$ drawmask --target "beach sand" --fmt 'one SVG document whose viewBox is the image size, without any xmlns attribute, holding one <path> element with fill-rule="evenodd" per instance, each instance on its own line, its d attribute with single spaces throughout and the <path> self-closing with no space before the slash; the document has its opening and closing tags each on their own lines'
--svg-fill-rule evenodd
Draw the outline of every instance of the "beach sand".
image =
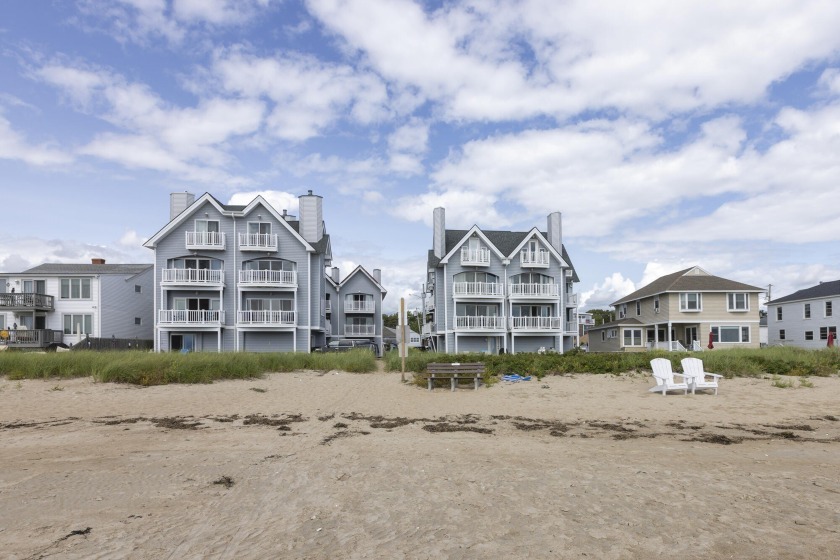
<svg viewBox="0 0 840 560">
<path fill-rule="evenodd" d="M 470 389 L 429 391 L 400 381 L 400 373 L 299 372 L 267 375 L 265 379 L 145 388 L 80 380 L 0 381 L 0 557 L 20 559 L 53 558 L 314 558 L 616 558 L 840 558 L 840 378 L 812 378 L 813 388 L 775 388 L 769 379 L 723 379 L 719 395 L 652 394 L 649 375 L 574 375 Z"/>
</svg>

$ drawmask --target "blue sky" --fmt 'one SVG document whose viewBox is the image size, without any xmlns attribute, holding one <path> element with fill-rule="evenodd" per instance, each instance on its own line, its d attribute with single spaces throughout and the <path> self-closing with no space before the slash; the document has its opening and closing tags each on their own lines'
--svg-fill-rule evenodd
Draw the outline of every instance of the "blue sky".
<svg viewBox="0 0 840 560">
<path fill-rule="evenodd" d="M 310 189 L 324 197 L 324 212 L 338 266 L 347 274 L 356 264 L 382 269 L 391 311 L 405 295 L 409 307 L 418 306 L 433 207 L 444 206 L 449 228 L 543 229 L 548 212 L 563 212 L 563 239 L 579 274 L 584 308 L 602 307 L 664 274 L 698 264 L 711 273 L 764 287 L 772 283 L 774 298 L 840 275 L 840 5 L 835 1 L 561 1 L 557 0 L 420 2 L 407 0 L 72 0 L 0 3 L 0 271 L 15 272 L 45 262 L 86 262 L 100 256 L 111 262 L 152 262 L 152 253 L 141 244 L 167 222 L 171 191 L 209 192 L 224 202 L 243 203 L 259 194 L 296 214 L 296 197 Z"/>
</svg>

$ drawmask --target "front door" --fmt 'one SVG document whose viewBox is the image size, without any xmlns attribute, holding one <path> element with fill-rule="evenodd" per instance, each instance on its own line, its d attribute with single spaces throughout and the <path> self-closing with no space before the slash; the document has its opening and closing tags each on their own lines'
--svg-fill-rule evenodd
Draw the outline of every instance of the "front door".
<svg viewBox="0 0 840 560">
<path fill-rule="evenodd" d="M 685 327 L 685 346 L 687 349 L 691 349 L 694 341 L 698 340 L 697 335 L 697 326 Z"/>
</svg>

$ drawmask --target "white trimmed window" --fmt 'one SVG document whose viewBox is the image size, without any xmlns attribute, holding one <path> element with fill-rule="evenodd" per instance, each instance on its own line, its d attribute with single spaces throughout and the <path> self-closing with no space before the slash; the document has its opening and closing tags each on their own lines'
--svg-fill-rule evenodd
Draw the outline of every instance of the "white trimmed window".
<svg viewBox="0 0 840 560">
<path fill-rule="evenodd" d="M 627 306 L 626 304 L 622 304 L 619 308 L 619 319 L 622 319 L 626 317 L 627 311 Z"/>
<path fill-rule="evenodd" d="M 749 311 L 749 293 L 727 293 L 728 311 Z"/>
<path fill-rule="evenodd" d="M 628 347 L 638 347 L 642 346 L 642 328 L 634 329 L 625 328 L 623 331 L 623 346 Z"/>
<path fill-rule="evenodd" d="M 831 317 L 833 312 L 832 306 L 832 302 L 830 301 L 826 301 L 825 304 L 825 311 L 824 316 L 827 317 Z"/>
<path fill-rule="evenodd" d="M 654 297 L 654 312 L 659 314 L 660 310 L 660 300 L 658 295 Z"/>
<path fill-rule="evenodd" d="M 607 338 L 612 338 L 610 339 L 617 338 L 617 329 L 609 329 L 607 332 Z"/>
<path fill-rule="evenodd" d="M 806 303 L 807 304 L 804 304 L 803 312 L 803 316 L 806 320 L 811 318 L 811 307 L 810 303 Z"/>
<path fill-rule="evenodd" d="M 781 321 L 783 317 L 783 313 L 782 308 L 781 306 L 777 308 L 776 313 L 776 319 L 777 321 Z"/>
<path fill-rule="evenodd" d="M 700 293 L 680 293 L 680 311 L 687 311 L 689 312 L 702 311 L 702 297 Z"/>
<path fill-rule="evenodd" d="M 807 341 L 811 341 L 814 339 L 814 335 L 813 331 L 805 331 L 805 340 Z"/>
<path fill-rule="evenodd" d="M 721 326 L 711 326 L 712 337 L 714 342 L 731 343 L 750 343 L 750 326 L 734 325 L 723 325 Z"/>
<path fill-rule="evenodd" d="M 636 314 L 637 316 L 641 315 L 641 304 L 640 300 L 637 300 L 636 303 Z"/>
<path fill-rule="evenodd" d="M 786 338 L 786 334 L 785 329 L 780 329 L 779 334 L 779 339 L 781 340 L 785 340 Z"/>
<path fill-rule="evenodd" d="M 80 333 L 84 335 L 92 334 L 92 315 L 88 314 L 81 315 L 67 314 L 63 316 L 63 333 L 66 335 L 72 335 Z"/>
<path fill-rule="evenodd" d="M 830 326 L 826 327 L 820 327 L 820 340 L 827 340 L 829 333 L 833 333 L 836 339 L 836 326 Z"/>
<path fill-rule="evenodd" d="M 91 278 L 62 278 L 60 281 L 60 299 L 91 299 Z"/>
</svg>

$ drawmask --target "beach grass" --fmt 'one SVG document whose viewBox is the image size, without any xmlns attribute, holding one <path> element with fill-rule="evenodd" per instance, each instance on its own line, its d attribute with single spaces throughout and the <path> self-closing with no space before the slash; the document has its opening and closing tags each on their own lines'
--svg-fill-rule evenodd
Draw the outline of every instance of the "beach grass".
<svg viewBox="0 0 840 560">
<path fill-rule="evenodd" d="M 270 372 L 289 372 L 301 370 L 329 371 L 338 370 L 359 373 L 376 371 L 376 359 L 370 351 L 359 350 L 340 353 L 189 353 L 156 353 L 139 351 L 113 352 L 84 351 L 55 353 L 3 352 L 0 356 L 0 375 L 6 375 L 10 380 L 91 377 L 100 382 L 130 383 L 147 386 L 174 383 L 208 383 L 224 379 L 254 379 Z"/>
<path fill-rule="evenodd" d="M 622 353 L 588 353 L 576 350 L 560 354 L 521 353 L 517 354 L 487 355 L 474 353 L 464 354 L 449 354 L 413 351 L 406 357 L 406 370 L 419 373 L 424 372 L 429 362 L 484 362 L 490 375 L 503 375 L 509 373 L 542 377 L 548 375 L 577 373 L 614 374 L 637 371 L 650 372 L 650 360 L 661 357 L 671 360 L 674 371 L 682 371 L 680 360 L 686 357 L 697 357 L 703 360 L 705 371 L 721 374 L 727 377 L 755 377 L 767 374 L 805 377 L 834 375 L 840 371 L 840 350 L 831 349 L 811 350 L 789 347 L 770 347 L 759 349 L 739 349 L 696 352 L 667 352 L 661 351 Z M 385 357 L 387 371 L 401 371 L 401 361 L 397 352 L 392 350 Z"/>
</svg>

